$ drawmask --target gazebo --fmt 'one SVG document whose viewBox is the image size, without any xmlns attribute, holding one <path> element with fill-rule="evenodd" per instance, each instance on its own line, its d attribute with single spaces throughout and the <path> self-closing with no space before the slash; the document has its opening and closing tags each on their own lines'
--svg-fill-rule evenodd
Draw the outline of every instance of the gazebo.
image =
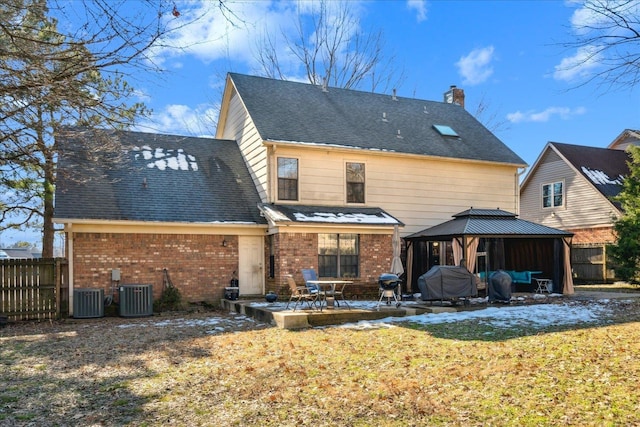
<svg viewBox="0 0 640 427">
<path fill-rule="evenodd" d="M 413 292 L 418 292 L 417 279 L 434 265 L 463 265 L 471 272 L 488 278 L 489 273 L 498 269 L 529 272 L 553 280 L 553 292 L 568 294 L 574 294 L 570 257 L 572 233 L 520 219 L 513 213 L 498 209 L 470 209 L 453 215 L 453 219 L 405 237 L 407 266 L 407 284 Z"/>
</svg>

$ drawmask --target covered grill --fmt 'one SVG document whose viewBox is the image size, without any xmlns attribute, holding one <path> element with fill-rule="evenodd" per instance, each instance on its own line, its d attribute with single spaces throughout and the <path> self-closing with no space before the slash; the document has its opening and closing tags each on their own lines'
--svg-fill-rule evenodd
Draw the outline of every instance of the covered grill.
<svg viewBox="0 0 640 427">
<path fill-rule="evenodd" d="M 477 296 L 477 292 L 476 277 L 465 268 L 458 266 L 447 266 L 437 265 L 418 278 L 418 284 L 421 294 L 422 301 L 430 301 L 437 300 L 444 301 L 445 299 L 450 300 L 452 304 L 456 303 L 458 299 L 464 298 L 464 303 L 468 304 L 468 298 Z"/>
<path fill-rule="evenodd" d="M 380 275 L 378 280 L 380 289 L 380 298 L 378 304 L 378 311 L 382 302 L 386 297 L 386 304 L 390 305 L 392 300 L 393 300 L 397 309 L 401 304 L 397 296 L 397 290 L 400 284 L 401 280 L 397 275 L 389 273 L 385 273 Z"/>
</svg>

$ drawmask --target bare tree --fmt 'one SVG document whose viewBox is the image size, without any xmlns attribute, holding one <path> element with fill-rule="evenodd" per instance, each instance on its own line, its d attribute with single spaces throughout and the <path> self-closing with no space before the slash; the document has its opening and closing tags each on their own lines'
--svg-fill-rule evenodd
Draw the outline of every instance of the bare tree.
<svg viewBox="0 0 640 427">
<path fill-rule="evenodd" d="M 576 29 L 577 39 L 563 44 L 566 48 L 575 49 L 579 52 L 575 58 L 559 68 L 559 72 L 575 72 L 585 67 L 596 71 L 579 86 L 592 82 L 597 82 L 610 88 L 616 87 L 621 88 L 629 87 L 633 88 L 640 80 L 640 3 L 636 0 L 585 0 L 576 23 Z"/>
<path fill-rule="evenodd" d="M 278 45 L 278 34 L 268 31 L 258 43 L 256 58 L 265 76 L 272 78 L 285 79 L 293 78 L 303 73 L 309 82 L 318 85 L 322 84 L 349 89 L 388 90 L 390 86 L 397 87 L 403 79 L 403 73 L 399 71 L 394 56 L 386 57 L 382 31 L 366 31 L 361 29 L 359 20 L 352 11 L 350 2 L 337 2 L 320 0 L 314 12 L 310 15 L 304 14 L 298 9 L 294 36 L 290 35 L 283 29 L 279 29 L 284 43 L 283 50 Z M 283 57 L 281 52 L 286 52 L 287 57 Z"/>
<path fill-rule="evenodd" d="M 97 56 L 87 48 L 95 41 L 109 42 L 95 33 L 89 42 L 70 38 L 58 31 L 57 22 L 48 16 L 49 11 L 45 0 L 12 0 L 5 3 L 2 12 L 0 70 L 1 81 L 0 126 L 0 188 L 2 192 L 1 229 L 31 227 L 43 227 L 43 257 L 53 257 L 54 228 L 53 223 L 57 151 L 56 136 L 63 125 L 106 127 L 126 127 L 146 111 L 142 104 L 130 101 L 134 92 L 117 70 L 100 68 L 124 63 L 125 57 L 111 56 L 97 48 Z M 100 144 L 100 150 L 108 149 L 108 144 Z M 121 50 L 135 49 L 131 46 Z M 133 52 L 124 55 L 130 58 Z M 95 141 L 88 141 L 88 147 Z"/>
<path fill-rule="evenodd" d="M 160 72 L 160 68 L 154 61 L 154 49 L 163 47 L 164 37 L 172 30 L 189 23 L 172 24 L 181 14 L 171 0 L 143 0 L 132 2 L 121 0 L 49 0 L 4 0 L 0 5 L 0 231 L 6 229 L 43 228 L 43 257 L 53 256 L 53 198 L 57 174 L 58 147 L 56 139 L 66 125 L 105 128 L 126 128 L 147 111 L 144 105 L 135 101 L 135 92 L 125 79 L 134 71 Z M 116 140 L 84 141 L 86 151 L 119 154 L 121 150 Z M 66 19 L 61 26 L 53 15 Z M 225 7 L 220 1 L 218 7 Z"/>
<path fill-rule="evenodd" d="M 490 101 L 486 99 L 486 94 L 483 94 L 479 101 L 474 114 L 474 117 L 484 125 L 489 130 L 493 133 L 497 133 L 509 130 L 510 124 L 506 117 L 500 116 L 498 112 L 492 109 Z"/>
</svg>

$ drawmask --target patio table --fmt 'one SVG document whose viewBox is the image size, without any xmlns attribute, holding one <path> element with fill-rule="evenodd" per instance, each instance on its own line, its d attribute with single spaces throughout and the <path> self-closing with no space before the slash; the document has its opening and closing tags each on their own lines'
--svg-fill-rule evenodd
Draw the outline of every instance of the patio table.
<svg viewBox="0 0 640 427">
<path fill-rule="evenodd" d="M 334 298 L 335 297 L 336 289 L 337 285 L 342 285 L 342 288 L 340 292 L 343 292 L 345 286 L 353 283 L 352 281 L 338 280 L 310 280 L 306 282 L 307 284 L 316 285 L 318 288 L 319 293 L 320 311 L 322 311 L 323 305 L 323 301 L 326 306 L 327 304 L 327 296 Z M 341 294 L 343 298 L 343 301 L 349 309 L 351 307 L 349 305 L 344 298 L 344 294 Z M 340 305 L 338 301 L 334 299 L 334 303 L 337 303 L 338 307 Z"/>
</svg>

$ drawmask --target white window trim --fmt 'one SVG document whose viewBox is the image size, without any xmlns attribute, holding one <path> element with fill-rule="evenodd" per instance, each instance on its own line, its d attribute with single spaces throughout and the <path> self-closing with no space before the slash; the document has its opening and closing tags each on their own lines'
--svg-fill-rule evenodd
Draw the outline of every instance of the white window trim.
<svg viewBox="0 0 640 427">
<path fill-rule="evenodd" d="M 274 199 L 276 202 L 295 203 L 299 203 L 301 196 L 300 180 L 301 168 L 301 163 L 300 158 L 296 156 L 286 155 L 275 155 L 275 176 L 274 191 L 275 195 Z M 296 159 L 297 163 L 297 200 L 285 199 L 280 199 L 278 190 L 279 182 L 278 158 Z"/>
<path fill-rule="evenodd" d="M 366 205 L 367 201 L 367 190 L 368 188 L 367 183 L 368 167 L 367 162 L 360 160 L 345 160 L 343 164 L 343 171 L 344 177 L 343 175 L 344 191 L 344 200 L 345 204 L 351 205 L 362 206 Z M 365 170 L 364 191 L 364 200 L 362 203 L 358 202 L 347 202 L 348 197 L 347 192 L 347 173 L 346 169 L 347 163 L 359 163 L 364 165 Z"/>
<path fill-rule="evenodd" d="M 555 181 L 542 183 L 540 189 L 540 203 L 541 209 L 545 210 L 558 209 L 566 209 L 566 185 L 564 180 L 557 180 Z M 558 206 L 554 206 L 553 203 L 554 198 L 553 189 L 554 184 L 562 183 L 562 205 Z M 551 197 L 552 205 L 548 207 L 544 207 L 544 187 L 548 185 L 551 187 L 552 191 Z"/>
</svg>

